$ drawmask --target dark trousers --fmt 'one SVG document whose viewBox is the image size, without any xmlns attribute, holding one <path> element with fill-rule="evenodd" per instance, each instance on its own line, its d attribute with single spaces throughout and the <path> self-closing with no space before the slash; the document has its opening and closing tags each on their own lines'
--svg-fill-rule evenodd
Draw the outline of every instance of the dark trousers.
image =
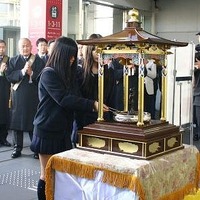
<svg viewBox="0 0 200 200">
<path fill-rule="evenodd" d="M 196 133 L 198 136 L 199 138 L 200 136 L 200 106 L 195 106 L 195 111 L 196 117 L 195 115 L 196 119 Z"/>
<path fill-rule="evenodd" d="M 14 133 L 14 147 L 17 148 L 18 151 L 22 151 L 23 147 L 23 136 L 24 132 L 22 131 L 14 131 L 13 135 Z M 34 132 L 29 132 L 30 141 L 31 139 L 32 141 L 33 133 Z"/>
<path fill-rule="evenodd" d="M 144 91 L 144 110 L 145 112 L 149 112 L 151 115 L 151 119 L 155 119 L 155 95 L 153 94 L 154 95 L 149 95 L 146 90 L 145 88 Z"/>
<path fill-rule="evenodd" d="M 7 125 L 5 124 L 0 124 L 0 141 L 5 141 L 8 135 Z"/>
</svg>

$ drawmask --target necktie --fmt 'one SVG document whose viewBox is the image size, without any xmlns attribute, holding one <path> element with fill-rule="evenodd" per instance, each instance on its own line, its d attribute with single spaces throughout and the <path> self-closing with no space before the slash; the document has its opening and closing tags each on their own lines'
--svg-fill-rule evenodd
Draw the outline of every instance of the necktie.
<svg viewBox="0 0 200 200">
<path fill-rule="evenodd" d="M 25 61 L 27 62 L 28 61 L 28 57 L 24 57 Z"/>
<path fill-rule="evenodd" d="M 41 56 L 41 58 L 46 64 L 46 56 Z"/>
</svg>

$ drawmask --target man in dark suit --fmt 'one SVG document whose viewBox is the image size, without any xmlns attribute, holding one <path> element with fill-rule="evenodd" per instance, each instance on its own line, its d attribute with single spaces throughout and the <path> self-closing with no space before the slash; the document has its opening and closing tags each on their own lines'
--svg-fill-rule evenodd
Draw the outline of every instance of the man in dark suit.
<svg viewBox="0 0 200 200">
<path fill-rule="evenodd" d="M 6 50 L 6 43 L 4 40 L 0 40 L 0 145 L 7 146 L 11 146 L 11 145 L 7 140 L 8 130 L 9 112 L 9 106 L 10 88 L 10 84 L 7 80 L 5 74 L 6 71 L 8 66 L 9 57 L 6 55 L 5 56 Z"/>
<path fill-rule="evenodd" d="M 44 38 L 39 38 L 36 42 L 37 50 L 38 50 L 37 55 L 44 61 L 45 65 L 47 61 L 49 56 L 48 55 L 48 41 Z"/>
<path fill-rule="evenodd" d="M 32 47 L 31 41 L 27 38 L 20 38 L 18 45 L 20 54 L 10 59 L 9 64 L 6 75 L 10 83 L 12 83 L 11 96 L 12 104 L 11 109 L 10 130 L 14 130 L 14 149 L 11 155 L 12 159 L 21 156 L 21 152 L 23 148 L 23 132 L 29 132 L 30 139 L 32 139 L 33 123 L 34 116 L 36 112 L 37 106 L 39 101 L 38 99 L 37 78 L 40 73 L 44 67 L 45 64 L 39 56 L 35 56 L 31 53 Z"/>
</svg>

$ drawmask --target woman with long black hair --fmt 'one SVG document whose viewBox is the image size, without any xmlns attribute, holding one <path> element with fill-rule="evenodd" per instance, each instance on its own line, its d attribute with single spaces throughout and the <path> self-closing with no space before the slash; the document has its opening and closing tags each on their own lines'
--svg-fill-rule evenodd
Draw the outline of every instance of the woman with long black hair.
<svg viewBox="0 0 200 200">
<path fill-rule="evenodd" d="M 54 47 L 48 60 L 46 65 L 39 78 L 38 88 L 39 96 L 39 103 L 37 112 L 34 121 L 34 133 L 31 148 L 32 151 L 39 154 L 41 172 L 37 190 L 39 200 L 45 200 L 45 168 L 49 159 L 53 154 L 68 150 L 72 148 L 71 136 L 73 119 L 74 119 L 74 111 L 80 110 L 83 111 L 89 111 L 93 112 L 98 110 L 98 102 L 94 100 L 90 100 L 78 97 L 74 94 L 76 77 L 78 47 L 75 41 L 66 37 L 61 37 L 55 40 Z M 104 105 L 104 111 L 108 111 L 108 107 Z"/>
</svg>

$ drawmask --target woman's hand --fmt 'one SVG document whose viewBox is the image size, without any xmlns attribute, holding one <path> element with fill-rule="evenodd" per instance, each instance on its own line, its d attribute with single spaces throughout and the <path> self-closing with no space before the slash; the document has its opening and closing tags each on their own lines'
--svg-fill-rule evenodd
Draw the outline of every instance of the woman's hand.
<svg viewBox="0 0 200 200">
<path fill-rule="evenodd" d="M 197 57 L 194 64 L 196 65 L 194 65 L 196 69 L 200 69 L 200 60 L 198 60 Z"/>
<path fill-rule="evenodd" d="M 99 102 L 95 101 L 94 104 L 94 111 L 98 111 L 99 109 Z M 103 104 L 103 110 L 104 112 L 108 112 L 109 111 L 109 107 L 107 105 Z"/>
<path fill-rule="evenodd" d="M 109 107 L 107 105 L 103 104 L 103 110 L 104 112 L 108 112 L 109 111 Z"/>
</svg>

